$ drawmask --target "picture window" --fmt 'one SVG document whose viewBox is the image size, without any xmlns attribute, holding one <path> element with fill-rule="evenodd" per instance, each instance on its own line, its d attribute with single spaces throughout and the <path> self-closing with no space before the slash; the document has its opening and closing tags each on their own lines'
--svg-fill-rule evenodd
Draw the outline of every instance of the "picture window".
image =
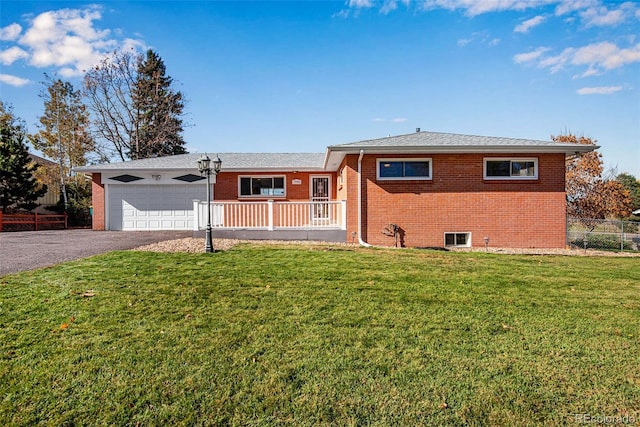
<svg viewBox="0 0 640 427">
<path fill-rule="evenodd" d="M 377 159 L 377 180 L 430 180 L 432 173 L 432 164 L 431 159 Z"/>
<path fill-rule="evenodd" d="M 239 183 L 240 188 L 239 195 L 243 197 L 266 197 L 270 196 L 281 197 L 285 196 L 285 176 L 262 176 L 258 177 L 239 177 L 240 185 Z"/>
</svg>

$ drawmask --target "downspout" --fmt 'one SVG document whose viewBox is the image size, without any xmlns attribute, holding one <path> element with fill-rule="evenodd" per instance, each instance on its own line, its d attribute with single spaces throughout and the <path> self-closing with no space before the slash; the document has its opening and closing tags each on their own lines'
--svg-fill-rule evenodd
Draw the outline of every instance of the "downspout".
<svg viewBox="0 0 640 427">
<path fill-rule="evenodd" d="M 362 159 L 364 155 L 364 150 L 361 149 L 359 154 L 358 161 L 358 214 L 357 219 L 358 217 L 358 241 L 361 246 L 370 247 L 371 245 L 366 242 L 362 239 L 362 178 L 361 165 Z"/>
</svg>

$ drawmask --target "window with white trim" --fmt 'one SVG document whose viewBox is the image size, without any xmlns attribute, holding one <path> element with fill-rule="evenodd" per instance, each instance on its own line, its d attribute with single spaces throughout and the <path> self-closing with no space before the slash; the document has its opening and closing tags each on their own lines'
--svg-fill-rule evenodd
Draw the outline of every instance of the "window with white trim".
<svg viewBox="0 0 640 427">
<path fill-rule="evenodd" d="M 432 162 L 430 158 L 422 158 L 420 159 L 377 159 L 377 180 L 432 180 Z"/>
<path fill-rule="evenodd" d="M 444 233 L 444 237 L 445 247 L 471 247 L 471 232 L 448 232 Z"/>
<path fill-rule="evenodd" d="M 538 158 L 484 158 L 484 179 L 490 180 L 503 179 L 513 180 L 522 179 L 538 179 Z"/>
<path fill-rule="evenodd" d="M 266 197 L 270 196 L 281 197 L 285 196 L 285 176 L 241 176 L 239 179 L 239 195 L 242 197 Z"/>
</svg>

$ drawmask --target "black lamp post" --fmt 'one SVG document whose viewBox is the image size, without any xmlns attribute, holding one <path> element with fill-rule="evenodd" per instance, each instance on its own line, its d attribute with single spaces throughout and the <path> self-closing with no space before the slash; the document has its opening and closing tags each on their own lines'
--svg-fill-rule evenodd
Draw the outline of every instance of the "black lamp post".
<svg viewBox="0 0 640 427">
<path fill-rule="evenodd" d="M 207 176 L 207 222 L 205 238 L 205 252 L 210 253 L 214 252 L 213 248 L 212 239 L 211 214 L 211 187 L 210 178 L 211 174 L 217 175 L 220 172 L 222 161 L 217 155 L 213 162 L 205 152 L 205 155 L 198 160 L 198 168 L 202 176 Z"/>
</svg>

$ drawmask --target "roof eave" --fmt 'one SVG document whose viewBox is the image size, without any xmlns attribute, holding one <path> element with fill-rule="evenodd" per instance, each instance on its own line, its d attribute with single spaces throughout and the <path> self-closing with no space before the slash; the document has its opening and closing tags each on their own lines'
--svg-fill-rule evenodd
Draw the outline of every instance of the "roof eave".
<svg viewBox="0 0 640 427">
<path fill-rule="evenodd" d="M 572 145 L 558 144 L 556 145 L 492 145 L 470 146 L 413 146 L 409 147 L 393 146 L 384 147 L 378 146 L 359 146 L 355 147 L 333 146 L 328 148 L 326 159 L 330 154 L 330 152 L 338 152 L 346 154 L 357 154 L 363 150 L 368 154 L 417 154 L 442 153 L 442 154 L 465 153 L 561 153 L 570 154 L 590 152 L 601 147 L 594 145 L 578 144 Z"/>
<path fill-rule="evenodd" d="M 121 168 L 98 168 L 85 167 L 81 168 L 74 168 L 73 171 L 87 174 L 98 173 L 125 172 L 148 172 L 152 171 L 167 172 L 187 171 L 198 172 L 198 168 L 182 168 L 178 167 L 172 168 L 163 167 L 151 168 L 152 167 L 138 168 L 125 167 Z M 255 168 L 225 168 L 223 167 L 220 173 L 226 172 L 235 173 L 248 173 L 252 172 L 263 173 L 305 172 L 320 172 L 324 171 L 324 167 L 275 167 L 271 168 L 267 167 Z"/>
</svg>

